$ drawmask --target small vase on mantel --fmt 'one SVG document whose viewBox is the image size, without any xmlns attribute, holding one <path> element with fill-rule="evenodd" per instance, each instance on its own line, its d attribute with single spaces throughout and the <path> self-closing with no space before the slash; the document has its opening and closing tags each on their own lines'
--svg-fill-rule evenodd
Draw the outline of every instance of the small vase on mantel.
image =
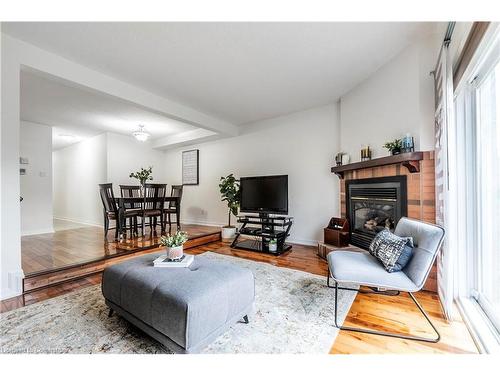
<svg viewBox="0 0 500 375">
<path fill-rule="evenodd" d="M 401 149 L 399 148 L 395 148 L 391 150 L 392 155 L 397 155 L 401 153 Z"/>
<path fill-rule="evenodd" d="M 361 149 L 360 154 L 361 152 L 361 162 L 371 160 L 372 154 L 371 150 L 369 146 L 362 146 Z"/>
</svg>

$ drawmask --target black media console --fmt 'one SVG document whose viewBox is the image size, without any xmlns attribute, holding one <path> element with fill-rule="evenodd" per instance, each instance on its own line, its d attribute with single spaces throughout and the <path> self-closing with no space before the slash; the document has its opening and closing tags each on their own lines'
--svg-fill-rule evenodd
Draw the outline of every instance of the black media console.
<svg viewBox="0 0 500 375">
<path fill-rule="evenodd" d="M 239 216 L 237 222 L 243 223 L 230 247 L 235 248 L 242 249 L 277 255 L 279 255 L 291 249 L 292 245 L 285 243 L 286 239 L 289 235 L 290 230 L 293 223 L 293 217 L 285 216 L 272 216 L 263 215 L 259 216 Z M 274 239 L 277 243 L 276 251 L 269 251 L 269 242 Z M 241 235 L 254 237 L 254 239 L 247 238 L 243 239 L 240 238 Z"/>
</svg>

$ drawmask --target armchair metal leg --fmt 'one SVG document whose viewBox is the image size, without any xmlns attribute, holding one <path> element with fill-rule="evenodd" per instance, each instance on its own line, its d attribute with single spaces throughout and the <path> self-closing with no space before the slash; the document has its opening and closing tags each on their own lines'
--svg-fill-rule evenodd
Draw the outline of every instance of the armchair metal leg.
<svg viewBox="0 0 500 375">
<path fill-rule="evenodd" d="M 422 307 L 415 298 L 411 292 L 408 293 L 422 314 L 435 332 L 437 337 L 433 338 L 429 338 L 418 336 L 414 336 L 398 334 L 384 331 L 372 330 L 354 327 L 342 326 L 339 325 L 337 320 L 338 312 L 338 289 L 356 290 L 354 289 L 344 288 L 338 287 L 338 283 L 335 282 L 335 297 L 334 320 L 335 326 L 341 330 L 364 333 L 397 338 L 418 341 L 433 343 L 437 343 L 440 339 L 440 335 L 436 328 Z"/>
</svg>

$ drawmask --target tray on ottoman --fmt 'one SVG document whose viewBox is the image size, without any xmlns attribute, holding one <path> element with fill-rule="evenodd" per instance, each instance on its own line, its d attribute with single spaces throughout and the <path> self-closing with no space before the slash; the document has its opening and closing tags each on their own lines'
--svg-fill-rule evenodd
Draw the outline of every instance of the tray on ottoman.
<svg viewBox="0 0 500 375">
<path fill-rule="evenodd" d="M 252 311 L 255 293 L 254 284 L 254 277 L 251 271 L 237 266 L 226 264 L 196 256 L 192 264 L 186 268 L 167 268 L 153 267 L 153 260 L 157 258 L 158 254 L 148 254 L 105 268 L 102 280 L 102 291 L 107 305 L 121 316 L 173 351 L 181 353 L 195 353 L 200 351 L 233 324 L 242 320 L 248 322 L 247 315 Z"/>
</svg>

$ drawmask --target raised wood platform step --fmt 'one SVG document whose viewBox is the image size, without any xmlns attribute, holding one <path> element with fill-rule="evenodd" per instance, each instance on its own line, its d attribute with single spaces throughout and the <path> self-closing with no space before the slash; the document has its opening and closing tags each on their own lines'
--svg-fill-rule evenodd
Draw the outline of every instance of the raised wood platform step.
<svg viewBox="0 0 500 375">
<path fill-rule="evenodd" d="M 28 293 L 51 286 L 86 277 L 103 271 L 106 267 L 130 258 L 150 253 L 161 252 L 159 248 L 158 237 L 153 237 L 150 241 L 149 245 L 140 247 L 131 246 L 130 243 L 126 246 L 111 243 L 107 245 L 102 245 L 105 247 L 112 247 L 113 251 L 105 251 L 103 256 L 95 259 L 82 262 L 44 269 L 27 274 L 23 282 L 23 293 Z M 191 236 L 189 240 L 185 243 L 184 248 L 187 249 L 207 244 L 221 240 L 221 235 L 220 228 L 208 227 L 203 231 Z M 23 264 L 29 261 L 24 256 Z M 74 233 L 75 237 L 79 233 Z M 58 252 L 55 248 L 53 252 Z M 68 246 L 71 242 L 72 241 L 68 241 Z"/>
</svg>

